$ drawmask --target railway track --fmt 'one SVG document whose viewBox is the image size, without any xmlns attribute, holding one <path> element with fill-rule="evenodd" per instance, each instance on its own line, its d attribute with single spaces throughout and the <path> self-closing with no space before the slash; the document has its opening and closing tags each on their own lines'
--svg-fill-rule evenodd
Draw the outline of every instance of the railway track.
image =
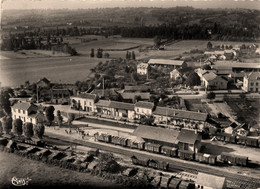
<svg viewBox="0 0 260 189">
<path fill-rule="evenodd" d="M 228 172 L 220 170 L 219 168 L 213 166 L 192 162 L 170 157 L 164 156 L 160 154 L 148 153 L 148 152 L 131 149 L 111 144 L 95 142 L 83 141 L 75 139 L 72 140 L 68 139 L 56 139 L 60 141 L 68 142 L 68 144 L 81 145 L 94 148 L 98 148 L 98 149 L 128 156 L 129 157 L 135 156 L 149 159 L 153 159 L 159 161 L 163 161 L 167 162 L 171 164 L 170 169 L 177 171 L 185 171 L 194 174 L 201 172 L 218 176 L 225 176 L 227 180 L 227 186 L 230 188 L 253 189 L 260 188 L 260 180 L 255 178 Z"/>
</svg>

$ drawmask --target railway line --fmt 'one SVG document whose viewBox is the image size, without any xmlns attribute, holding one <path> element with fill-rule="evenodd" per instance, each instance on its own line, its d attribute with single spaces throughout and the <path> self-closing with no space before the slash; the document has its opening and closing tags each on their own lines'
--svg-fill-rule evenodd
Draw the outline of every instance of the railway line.
<svg viewBox="0 0 260 189">
<path fill-rule="evenodd" d="M 260 180 L 256 178 L 249 177 L 249 176 L 232 173 L 225 171 L 220 168 L 188 161 L 182 160 L 176 158 L 172 158 L 157 154 L 150 153 L 142 151 L 116 146 L 112 144 L 101 143 L 97 142 L 83 141 L 75 139 L 58 139 L 52 138 L 52 140 L 56 140 L 64 142 L 68 142 L 68 145 L 81 145 L 94 148 L 97 148 L 101 150 L 109 151 L 114 153 L 121 154 L 125 155 L 129 157 L 135 156 L 149 159 L 153 159 L 159 161 L 163 161 L 167 162 L 171 164 L 170 169 L 174 171 L 185 171 L 190 173 L 197 174 L 198 172 L 202 172 L 218 176 L 225 176 L 227 180 L 228 187 L 230 188 L 253 189 L 260 188 Z M 54 137 L 58 137 L 58 135 L 53 134 Z"/>
</svg>

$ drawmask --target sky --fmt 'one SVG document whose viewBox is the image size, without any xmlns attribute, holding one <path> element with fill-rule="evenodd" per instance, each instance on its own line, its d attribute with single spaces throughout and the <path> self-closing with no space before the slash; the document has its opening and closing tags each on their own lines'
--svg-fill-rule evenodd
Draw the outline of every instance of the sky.
<svg viewBox="0 0 260 189">
<path fill-rule="evenodd" d="M 83 8 L 81 9 L 96 8 L 100 8 L 121 7 L 171 7 L 182 6 L 191 6 L 195 8 L 237 8 L 256 9 L 260 10 L 260 0 L 1 0 L 1 10 L 10 9 L 64 9 L 62 8 L 74 9 Z"/>
</svg>

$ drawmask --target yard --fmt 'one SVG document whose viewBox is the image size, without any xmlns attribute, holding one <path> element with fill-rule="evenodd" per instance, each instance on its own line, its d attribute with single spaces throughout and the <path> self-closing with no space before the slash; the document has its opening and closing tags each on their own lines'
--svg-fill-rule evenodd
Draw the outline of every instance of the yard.
<svg viewBox="0 0 260 189">
<path fill-rule="evenodd" d="M 81 173 L 74 171 L 64 169 L 57 167 L 47 165 L 41 162 L 39 162 L 20 157 L 14 154 L 10 154 L 2 152 L 0 152 L 0 168 L 1 166 L 0 177 L 1 189 L 10 188 L 16 188 L 11 184 L 11 180 L 13 177 L 22 178 L 30 178 L 29 184 L 26 188 L 61 188 L 104 188 L 122 188 L 122 186 L 117 185 L 108 181 L 102 179 L 91 175 L 87 173 Z"/>
<path fill-rule="evenodd" d="M 229 99 L 227 102 L 227 103 L 232 110 L 232 111 L 236 113 L 237 118 L 242 122 L 246 121 L 245 122 L 256 128 L 260 128 L 260 109 L 259 111 L 260 103 L 260 99 L 249 99 L 245 100 L 239 99 Z"/>
</svg>

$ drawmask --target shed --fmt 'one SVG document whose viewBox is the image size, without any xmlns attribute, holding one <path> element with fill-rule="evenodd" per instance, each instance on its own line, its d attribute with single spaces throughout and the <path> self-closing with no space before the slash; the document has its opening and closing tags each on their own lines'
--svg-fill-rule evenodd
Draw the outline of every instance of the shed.
<svg viewBox="0 0 260 189">
<path fill-rule="evenodd" d="M 202 188 L 203 185 L 203 188 L 208 188 L 221 189 L 226 188 L 226 179 L 225 177 L 221 177 L 213 175 L 203 173 L 199 172 L 197 176 L 196 183 L 195 182 L 196 188 Z"/>
</svg>

